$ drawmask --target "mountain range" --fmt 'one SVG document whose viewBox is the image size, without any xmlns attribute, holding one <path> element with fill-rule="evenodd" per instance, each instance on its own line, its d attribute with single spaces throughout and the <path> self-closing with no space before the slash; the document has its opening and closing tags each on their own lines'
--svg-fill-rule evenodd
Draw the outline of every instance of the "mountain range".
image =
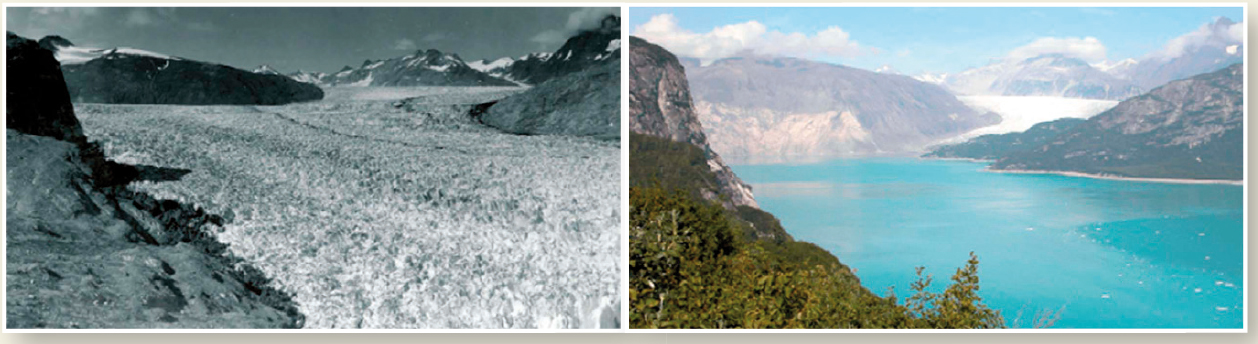
<svg viewBox="0 0 1258 344">
<path fill-rule="evenodd" d="M 1169 41 L 1164 49 L 1150 53 L 1139 59 L 1130 58 L 1113 61 L 1090 63 L 1078 58 L 1055 54 L 1046 54 L 1024 59 L 1001 59 L 987 65 L 949 74 L 922 74 L 913 77 L 921 81 L 939 84 L 960 95 L 1049 96 L 1092 99 L 1123 100 L 1171 81 L 1220 69 L 1243 60 L 1244 44 L 1238 35 L 1243 26 L 1225 17 L 1221 17 L 1189 34 Z"/>
<path fill-rule="evenodd" d="M 927 144 L 1001 121 L 997 114 L 973 110 L 943 88 L 902 75 L 877 72 L 796 58 L 746 55 L 717 60 L 708 65 L 697 64 L 695 59 L 682 59 L 697 113 L 702 120 L 713 149 L 730 159 L 753 162 L 795 161 L 850 156 L 893 154 L 918 151 Z"/>
<path fill-rule="evenodd" d="M 571 37 L 556 52 L 536 52 L 515 58 L 507 57 L 466 62 L 456 54 L 443 53 L 434 49 L 420 50 L 411 55 L 381 60 L 366 60 L 358 68 L 347 66 L 334 73 L 298 71 L 287 75 L 295 80 L 325 86 L 508 86 L 537 85 L 549 80 L 599 65 L 612 58 L 619 59 L 620 49 L 619 45 L 620 17 L 611 15 L 602 19 L 600 27 L 582 31 Z"/>
<path fill-rule="evenodd" d="M 996 160 L 989 168 L 995 170 L 1073 172 L 1107 176 L 1159 178 L 1243 180 L 1243 123 L 1243 64 L 1235 64 L 1220 70 L 1170 82 L 1149 92 L 1121 102 L 1113 108 L 1084 121 L 1070 120 L 1042 123 L 1025 132 L 980 137 L 964 144 L 940 147 L 929 153 L 927 157 L 955 157 Z"/>
<path fill-rule="evenodd" d="M 209 105 L 214 104 L 241 104 L 274 105 L 322 99 L 324 93 L 317 87 L 278 75 L 262 74 L 242 70 L 224 65 L 192 60 L 133 48 L 112 48 L 106 49 L 79 47 L 61 36 L 47 36 L 38 41 L 39 46 L 52 52 L 61 65 L 61 70 L 71 97 L 75 102 L 96 103 Z"/>
</svg>

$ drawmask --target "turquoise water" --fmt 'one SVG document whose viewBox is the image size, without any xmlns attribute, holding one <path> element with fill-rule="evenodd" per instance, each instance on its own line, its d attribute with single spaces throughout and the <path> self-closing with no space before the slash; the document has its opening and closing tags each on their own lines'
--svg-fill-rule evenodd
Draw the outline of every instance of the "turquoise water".
<svg viewBox="0 0 1258 344">
<path fill-rule="evenodd" d="M 814 242 L 837 255 L 841 261 L 855 269 L 864 286 L 885 296 L 890 285 L 902 299 L 909 295 L 915 267 L 922 266 L 935 277 L 934 288 L 941 291 L 957 268 L 963 266 L 971 250 L 979 256 L 980 295 L 990 307 L 1000 310 L 1010 326 L 1030 328 L 1038 312 L 1061 311 L 1054 328 L 1241 328 L 1243 319 L 1243 195 L 1241 186 L 1172 184 L 1105 180 L 1059 176 L 981 172 L 982 163 L 901 158 L 846 159 L 810 165 L 762 165 L 734 166 L 735 173 L 752 185 L 760 207 L 776 215 L 795 239 Z"/>
</svg>

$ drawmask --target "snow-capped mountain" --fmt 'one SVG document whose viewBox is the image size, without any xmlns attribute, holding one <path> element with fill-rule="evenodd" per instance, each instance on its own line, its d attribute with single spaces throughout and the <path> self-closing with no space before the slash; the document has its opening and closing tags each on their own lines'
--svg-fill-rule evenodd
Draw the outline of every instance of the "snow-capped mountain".
<svg viewBox="0 0 1258 344">
<path fill-rule="evenodd" d="M 619 60 L 621 54 L 620 33 L 620 17 L 611 14 L 603 19 L 598 29 L 583 31 L 568 39 L 563 46 L 553 53 L 536 53 L 523 56 L 509 61 L 504 58 L 491 62 L 483 61 L 479 64 L 488 73 L 510 80 L 532 85 L 575 72 L 584 70 L 611 60 Z"/>
<path fill-rule="evenodd" d="M 264 64 L 255 68 L 252 72 L 257 74 L 278 75 L 284 75 L 268 65 Z"/>
<path fill-rule="evenodd" d="M 206 105 L 215 104 L 243 104 L 274 105 L 321 99 L 324 93 L 318 87 L 298 82 L 280 75 L 268 73 L 257 73 L 211 62 L 197 61 L 155 52 L 131 48 L 94 48 L 77 46 L 61 36 L 47 36 L 38 41 L 39 46 L 50 51 L 59 62 L 71 98 L 77 103 L 166 104 Z"/>
<path fill-rule="evenodd" d="M 942 73 L 936 74 L 928 73 L 924 73 L 911 77 L 917 80 L 923 82 L 938 85 L 942 85 L 945 81 L 949 75 L 948 73 Z"/>
<path fill-rule="evenodd" d="M 1002 60 L 986 66 L 971 69 L 941 78 L 944 86 L 961 95 L 1049 96 L 1072 98 L 1122 100 L 1141 93 L 1142 89 L 1131 82 L 1102 71 L 1080 59 L 1056 54 L 1047 54 L 1021 60 Z"/>
<path fill-rule="evenodd" d="M 183 60 L 181 58 L 159 53 L 138 49 L 125 47 L 101 48 L 78 47 L 68 40 L 60 36 L 52 35 L 43 38 L 38 41 L 39 46 L 54 52 L 54 57 L 63 65 L 67 65 L 82 64 L 94 59 L 109 56 L 115 57 L 130 56 L 142 56 L 170 60 Z"/>
<path fill-rule="evenodd" d="M 1120 78 L 1127 79 L 1130 77 L 1129 73 L 1132 68 L 1138 64 L 1137 60 L 1130 58 L 1119 60 L 1120 61 L 1104 61 L 1091 65 L 1096 69 L 1110 74 Z"/>
<path fill-rule="evenodd" d="M 320 76 L 318 84 L 326 86 L 516 86 L 516 83 L 492 76 L 471 67 L 456 54 L 444 53 L 434 49 L 416 51 L 410 55 L 395 58 L 379 60 L 367 60 L 358 68 L 346 66 L 336 73 Z M 314 78 L 318 74 L 301 74 L 306 78 Z"/>
<path fill-rule="evenodd" d="M 321 85 L 321 81 L 329 75 L 328 73 L 320 72 L 308 72 L 300 70 L 296 72 L 284 75 L 286 76 L 300 82 L 308 83 L 312 84 Z"/>
</svg>

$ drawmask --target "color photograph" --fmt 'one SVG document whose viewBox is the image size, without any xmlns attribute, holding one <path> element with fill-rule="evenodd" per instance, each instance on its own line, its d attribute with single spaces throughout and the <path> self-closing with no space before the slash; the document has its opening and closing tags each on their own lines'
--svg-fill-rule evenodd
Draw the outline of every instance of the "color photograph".
<svg viewBox="0 0 1258 344">
<path fill-rule="evenodd" d="M 630 203 L 629 322 L 630 329 L 1139 329 L 1238 330 L 1245 329 L 1245 8 L 1225 7 L 632 7 L 628 10 Z"/>
</svg>

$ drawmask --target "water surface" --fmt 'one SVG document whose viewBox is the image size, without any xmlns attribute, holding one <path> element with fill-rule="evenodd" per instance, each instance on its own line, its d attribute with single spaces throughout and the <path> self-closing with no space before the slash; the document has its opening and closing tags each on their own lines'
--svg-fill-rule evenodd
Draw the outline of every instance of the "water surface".
<svg viewBox="0 0 1258 344">
<path fill-rule="evenodd" d="M 837 255 L 841 261 L 855 269 L 864 286 L 884 296 L 892 285 L 901 298 L 909 295 L 915 267 L 924 266 L 935 278 L 935 287 L 941 291 L 957 268 L 963 266 L 971 250 L 979 256 L 980 294 L 988 305 L 1000 310 L 1010 326 L 1030 327 L 1037 311 L 1061 311 L 1056 328 L 1241 328 L 1243 317 L 1243 195 L 1241 186 L 1151 183 L 1058 176 L 982 172 L 985 163 L 894 158 L 842 159 L 810 165 L 734 165 L 735 172 L 754 187 L 755 197 L 763 209 L 775 214 L 795 239 L 814 242 Z"/>
</svg>

